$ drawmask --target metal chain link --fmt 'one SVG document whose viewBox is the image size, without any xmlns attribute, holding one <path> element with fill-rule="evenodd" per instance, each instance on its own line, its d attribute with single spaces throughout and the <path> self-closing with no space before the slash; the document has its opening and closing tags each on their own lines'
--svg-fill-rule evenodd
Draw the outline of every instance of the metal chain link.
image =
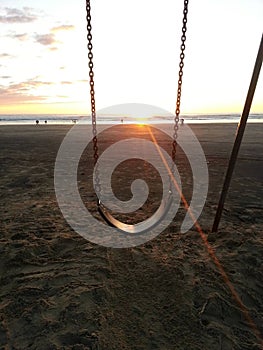
<svg viewBox="0 0 263 350">
<path fill-rule="evenodd" d="M 184 52 L 185 50 L 185 44 L 186 38 L 187 24 L 188 4 L 189 0 L 184 0 L 183 21 L 181 43 L 180 49 L 181 49 L 180 57 L 179 70 L 178 86 L 177 93 L 177 97 L 175 114 L 174 123 L 173 146 L 172 152 L 172 156 L 173 164 L 175 161 L 176 151 L 178 134 L 179 124 L 180 106 L 181 102 L 182 84 L 183 71 L 185 54 Z"/>
<path fill-rule="evenodd" d="M 92 36 L 91 29 L 92 31 L 91 20 L 91 11 L 90 0 L 86 0 L 86 5 L 87 17 L 86 15 L 87 22 L 87 26 L 88 52 L 89 64 L 88 62 L 89 70 L 89 74 L 90 92 L 91 112 L 92 118 L 93 136 L 94 136 L 93 140 L 95 148 L 96 154 L 95 159 L 94 157 L 95 162 L 95 164 L 98 158 L 97 149 L 97 139 L 96 120 L 96 116 L 95 97 L 94 82 L 93 61 L 93 55 L 92 51 L 93 47 L 92 40 Z"/>
<path fill-rule="evenodd" d="M 86 10 L 87 28 L 88 52 L 89 64 L 88 62 L 89 70 L 90 95 L 90 96 L 92 123 L 93 140 L 94 164 L 95 167 L 99 157 L 98 154 L 98 141 L 97 136 L 96 117 L 95 94 L 94 84 L 93 59 L 93 55 L 92 48 L 93 50 L 92 37 L 91 14 L 91 9 L 90 0 L 86 0 Z M 101 191 L 101 187 L 99 179 L 99 174 L 97 169 L 95 169 L 95 192 L 99 195 Z"/>
</svg>

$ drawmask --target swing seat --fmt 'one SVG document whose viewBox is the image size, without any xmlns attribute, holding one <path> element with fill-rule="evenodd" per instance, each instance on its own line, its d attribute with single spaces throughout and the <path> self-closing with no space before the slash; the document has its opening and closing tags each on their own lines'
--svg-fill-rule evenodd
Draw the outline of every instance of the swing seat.
<svg viewBox="0 0 263 350">
<path fill-rule="evenodd" d="M 169 211 L 172 203 L 172 194 L 170 193 L 167 199 L 163 199 L 159 207 L 155 213 L 150 217 L 144 221 L 134 224 L 126 224 L 113 217 L 99 199 L 98 202 L 98 210 L 100 214 L 107 224 L 111 226 L 116 228 L 121 231 L 128 234 L 140 234 L 150 230 L 155 227 L 164 219 L 166 215 Z"/>
</svg>

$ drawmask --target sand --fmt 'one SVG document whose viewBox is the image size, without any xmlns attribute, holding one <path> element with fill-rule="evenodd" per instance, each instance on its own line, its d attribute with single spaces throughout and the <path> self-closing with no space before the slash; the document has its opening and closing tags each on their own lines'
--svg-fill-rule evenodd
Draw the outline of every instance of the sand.
<svg viewBox="0 0 263 350">
<path fill-rule="evenodd" d="M 185 210 L 181 207 L 175 219 L 166 230 L 153 240 L 135 248 L 118 249 L 101 247 L 84 239 L 69 226 L 58 207 L 54 190 L 54 166 L 58 148 L 70 126 L 0 126 L 0 188 L 1 192 L 0 205 L 1 216 L 0 261 L 1 286 L 0 295 L 0 349 L 78 349 L 186 349 L 199 350 L 262 349 L 263 319 L 263 220 L 262 211 L 263 147 L 262 138 L 263 124 L 249 124 L 246 130 L 218 233 L 210 233 L 236 129 L 236 124 L 200 124 L 192 126 L 205 152 L 209 171 L 209 190 L 205 206 L 199 221 L 203 231 L 203 237 L 194 228 L 185 234 L 180 233 L 179 228 Z M 132 179 L 142 167 L 154 195 L 158 196 L 157 174 L 145 164 L 126 163 L 129 175 L 123 177 L 117 173 L 113 186 L 123 200 L 127 194 L 127 178 Z M 97 217 L 95 197 L 89 184 L 84 161 L 79 170 L 80 192 L 88 207 Z M 101 149 L 123 136 L 139 133 L 144 134 L 143 128 L 122 125 L 99 141 Z M 156 198 L 148 202 L 146 207 L 135 215 L 137 220 L 143 219 L 146 211 L 155 209 Z M 183 188 L 190 199 L 191 180 L 191 175 L 185 175 Z M 182 158 L 179 167 L 187 170 L 189 166 Z M 161 144 L 170 148 L 170 141 L 160 139 Z M 87 157 L 92 163 L 92 152 L 90 146 Z"/>
</svg>

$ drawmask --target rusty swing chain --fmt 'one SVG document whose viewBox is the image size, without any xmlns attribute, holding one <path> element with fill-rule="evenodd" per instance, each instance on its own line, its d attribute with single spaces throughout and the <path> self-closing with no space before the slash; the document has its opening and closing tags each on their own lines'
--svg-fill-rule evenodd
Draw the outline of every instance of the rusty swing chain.
<svg viewBox="0 0 263 350">
<path fill-rule="evenodd" d="M 178 82 L 177 95 L 176 108 L 175 112 L 174 125 L 173 144 L 172 155 L 173 165 L 175 161 L 178 133 L 179 125 L 180 105 L 181 103 L 182 83 L 183 71 L 184 64 L 185 52 L 184 54 L 185 48 L 186 35 L 187 27 L 187 22 L 188 6 L 189 0 L 184 0 L 183 21 L 181 43 L 180 49 L 181 49 L 180 57 L 179 70 L 179 75 Z"/>
<path fill-rule="evenodd" d="M 96 116 L 95 91 L 94 86 L 94 77 L 93 66 L 94 68 L 93 59 L 93 53 L 92 51 L 93 47 L 92 40 L 91 11 L 90 0 L 86 0 L 86 12 L 87 26 L 88 54 L 89 64 L 88 62 L 89 69 L 89 73 L 90 95 L 91 112 L 92 120 L 93 143 L 93 147 L 94 167 L 99 159 L 98 152 L 98 141 L 97 137 Z M 98 195 L 101 191 L 101 187 L 99 179 L 99 173 L 97 168 L 95 168 L 95 191 Z"/>
<path fill-rule="evenodd" d="M 93 141 L 94 161 L 94 165 L 96 165 L 98 158 L 98 144 L 96 122 L 96 116 L 95 93 L 94 84 L 93 59 L 93 55 L 92 48 L 93 50 L 92 38 L 91 13 L 91 9 L 90 0 L 86 0 L 86 10 L 87 28 L 88 52 L 89 64 L 88 62 L 89 70 L 90 96 L 92 121 Z M 181 51 L 180 55 L 179 72 L 176 106 L 174 122 L 173 144 L 172 147 L 172 159 L 174 165 L 175 159 L 179 125 L 180 106 L 181 102 L 182 82 L 183 72 L 185 53 L 185 46 L 187 26 L 187 22 L 188 6 L 189 0 L 184 0 L 183 21 L 181 41 L 181 45 L 180 47 Z M 100 194 L 101 188 L 99 181 L 99 177 L 98 170 L 95 170 L 95 189 L 97 194 Z"/>
</svg>

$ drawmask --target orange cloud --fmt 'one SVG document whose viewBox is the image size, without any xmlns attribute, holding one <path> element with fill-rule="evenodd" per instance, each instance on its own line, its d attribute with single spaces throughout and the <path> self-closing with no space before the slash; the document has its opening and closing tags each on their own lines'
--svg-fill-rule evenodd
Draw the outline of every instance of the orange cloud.
<svg viewBox="0 0 263 350">
<path fill-rule="evenodd" d="M 14 104 L 18 104 L 32 101 L 38 101 L 40 102 L 48 99 L 48 96 L 33 95 L 29 92 L 33 89 L 44 85 L 51 85 L 55 83 L 50 82 L 46 82 L 32 79 L 27 81 L 9 85 L 10 86 L 4 86 L 0 87 L 0 101 L 2 105 Z"/>
<path fill-rule="evenodd" d="M 71 30 L 75 29 L 75 26 L 73 25 L 59 25 L 61 26 L 53 27 L 51 30 L 51 32 L 63 31 L 67 30 Z"/>
</svg>

